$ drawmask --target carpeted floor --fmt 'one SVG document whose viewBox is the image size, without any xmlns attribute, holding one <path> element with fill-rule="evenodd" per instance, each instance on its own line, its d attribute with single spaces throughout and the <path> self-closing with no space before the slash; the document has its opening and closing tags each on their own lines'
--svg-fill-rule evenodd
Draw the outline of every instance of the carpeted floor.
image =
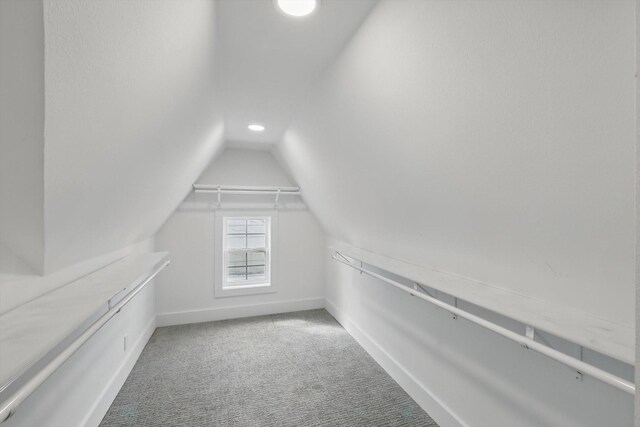
<svg viewBox="0 0 640 427">
<path fill-rule="evenodd" d="M 124 385 L 102 422 L 101 427 L 126 426 L 170 426 L 271 427 L 292 426 L 438 426 L 324 309 L 302 312 L 161 328 L 156 330 Z"/>
</svg>

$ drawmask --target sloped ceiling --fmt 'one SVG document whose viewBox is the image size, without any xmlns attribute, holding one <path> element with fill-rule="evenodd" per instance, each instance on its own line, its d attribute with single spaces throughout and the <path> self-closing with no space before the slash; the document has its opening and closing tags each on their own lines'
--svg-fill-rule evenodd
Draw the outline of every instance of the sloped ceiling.
<svg viewBox="0 0 640 427">
<path fill-rule="evenodd" d="M 245 0 L 239 1 L 223 0 L 218 2 L 218 21 L 220 41 L 221 86 L 224 92 L 224 110 L 227 138 L 232 141 L 274 143 L 278 141 L 310 86 L 332 62 L 375 4 L 375 0 L 323 0 L 318 11 L 309 17 L 294 18 L 278 12 L 271 0 Z M 267 126 L 263 133 L 253 133 L 247 129 L 247 125 L 256 122 Z"/>
<path fill-rule="evenodd" d="M 331 236 L 368 249 L 570 305 L 631 325 L 633 317 L 634 94 L 634 5 L 632 1 L 555 2 L 347 1 L 324 0 L 320 12 L 307 20 L 289 21 L 275 12 L 271 1 L 110 1 L 46 0 L 43 7 L 45 52 L 44 205 L 45 273 L 150 238 L 176 207 L 222 145 L 225 134 L 229 139 L 259 143 L 279 141 L 279 154 L 303 191 L 305 200 Z M 269 130 L 261 135 L 245 133 L 247 122 L 262 121 Z"/>
<path fill-rule="evenodd" d="M 44 4 L 45 39 L 45 248 L 46 254 L 45 271 L 53 271 L 77 261 L 118 249 L 152 236 L 189 191 L 190 187 L 223 143 L 223 125 L 220 95 L 216 88 L 216 53 L 215 2 L 207 0 L 173 1 L 114 1 L 46 0 Z"/>
<path fill-rule="evenodd" d="M 4 272 L 42 273 L 44 261 L 44 182 L 43 173 L 44 157 L 43 153 L 44 135 L 44 50 L 43 5 L 40 1 L 0 0 L 0 241 L 0 275 Z"/>
<path fill-rule="evenodd" d="M 247 0 L 125 1 L 44 0 L 45 54 L 44 221 L 45 273 L 138 242 L 153 235 L 188 192 L 192 184 L 221 147 L 224 139 L 251 142 L 277 142 L 309 85 L 329 65 L 375 3 L 371 0 L 326 0 L 311 20 L 297 20 L 279 14 L 271 1 Z M 262 135 L 247 134 L 246 125 L 251 121 L 264 122 L 268 130 Z"/>
<path fill-rule="evenodd" d="M 447 1 L 382 1 L 377 5 L 341 55 L 310 92 L 301 111 L 286 132 L 278 148 L 304 193 L 305 200 L 331 236 L 376 252 L 463 275 L 540 298 L 576 307 L 631 326 L 634 322 L 634 2 L 555 2 L 455 2 Z"/>
</svg>

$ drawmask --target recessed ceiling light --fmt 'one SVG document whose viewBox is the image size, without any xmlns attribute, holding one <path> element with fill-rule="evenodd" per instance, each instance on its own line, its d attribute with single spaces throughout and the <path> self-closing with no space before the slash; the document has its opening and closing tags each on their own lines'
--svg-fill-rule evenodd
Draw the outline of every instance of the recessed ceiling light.
<svg viewBox="0 0 640 427">
<path fill-rule="evenodd" d="M 257 124 L 250 124 L 249 126 L 248 124 L 248 129 L 255 132 L 261 132 L 265 130 L 265 128 L 263 125 Z"/>
<path fill-rule="evenodd" d="M 299 17 L 306 16 L 310 14 L 315 11 L 318 5 L 319 0 L 274 0 L 275 4 L 279 10 L 288 15 Z"/>
</svg>

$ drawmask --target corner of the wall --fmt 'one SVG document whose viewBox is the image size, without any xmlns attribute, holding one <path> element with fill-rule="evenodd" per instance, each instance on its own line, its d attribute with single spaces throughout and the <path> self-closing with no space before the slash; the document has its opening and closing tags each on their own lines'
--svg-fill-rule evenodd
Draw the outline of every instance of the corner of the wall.
<svg viewBox="0 0 640 427">
<path fill-rule="evenodd" d="M 437 422 L 440 427 L 468 427 L 467 423 L 462 420 L 447 404 L 443 402 L 427 387 L 423 384 L 395 359 L 376 341 L 361 329 L 357 324 L 338 308 L 337 304 L 325 297 L 325 308 L 364 349 L 409 395 L 413 399 Z"/>
</svg>

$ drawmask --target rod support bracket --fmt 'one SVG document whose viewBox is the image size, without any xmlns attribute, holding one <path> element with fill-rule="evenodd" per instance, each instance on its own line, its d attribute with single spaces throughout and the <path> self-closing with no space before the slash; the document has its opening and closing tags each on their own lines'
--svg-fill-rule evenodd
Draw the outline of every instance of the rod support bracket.
<svg viewBox="0 0 640 427">
<path fill-rule="evenodd" d="M 278 204 L 281 192 L 281 188 L 278 188 L 276 194 L 275 198 L 274 207 L 276 209 L 278 208 Z"/>
<path fill-rule="evenodd" d="M 525 333 L 526 337 L 533 340 L 534 338 L 535 340 L 535 328 L 532 327 L 527 325 L 526 328 Z"/>
</svg>

